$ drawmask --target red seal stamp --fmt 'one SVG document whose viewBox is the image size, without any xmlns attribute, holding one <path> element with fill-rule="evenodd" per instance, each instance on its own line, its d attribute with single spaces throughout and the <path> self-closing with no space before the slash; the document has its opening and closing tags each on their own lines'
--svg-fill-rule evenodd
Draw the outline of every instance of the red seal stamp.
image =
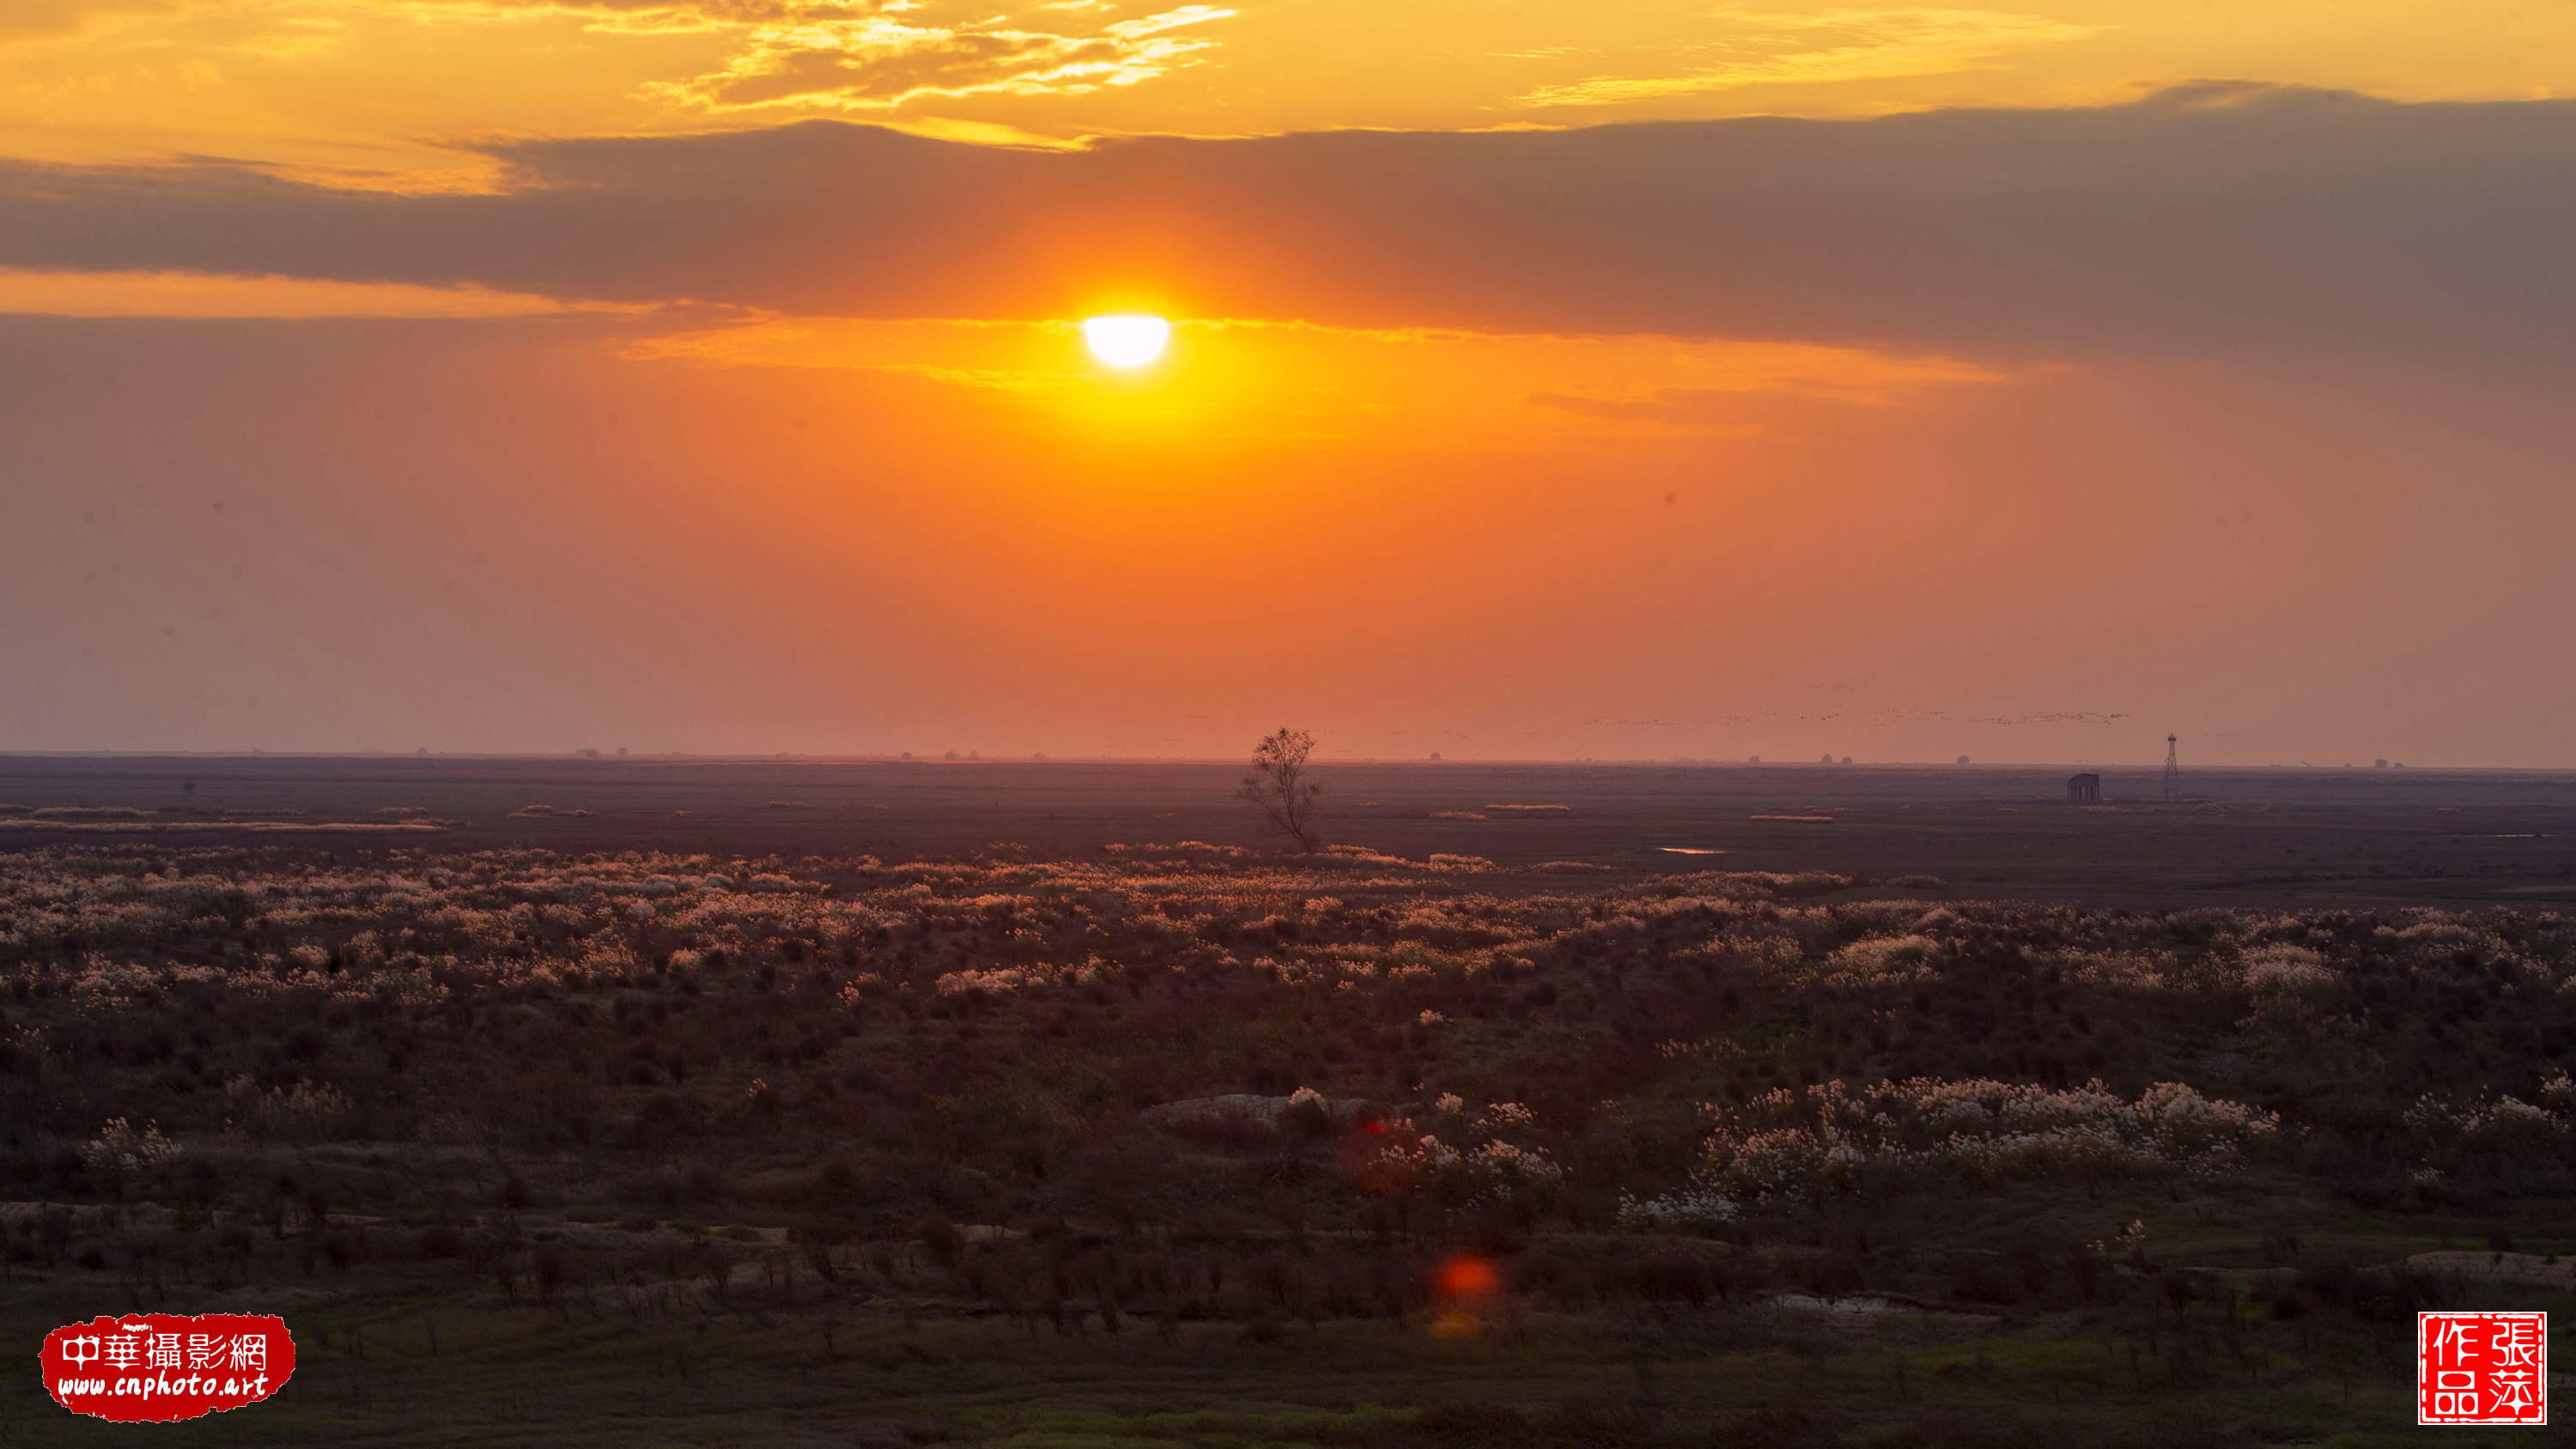
<svg viewBox="0 0 2576 1449">
<path fill-rule="evenodd" d="M 254 1403 L 273 1395 L 291 1377 L 295 1364 L 295 1346 L 282 1318 L 231 1314 L 182 1316 L 154 1313 L 107 1316 L 52 1331 L 40 1351 L 40 1374 L 49 1394 L 68 1410 L 116 1422 L 175 1422 Z"/>
<path fill-rule="evenodd" d="M 2418 1315 L 2418 1424 L 2542 1425 L 2547 1423 L 2547 1314 L 2540 1312 L 2425 1312 Z"/>
</svg>

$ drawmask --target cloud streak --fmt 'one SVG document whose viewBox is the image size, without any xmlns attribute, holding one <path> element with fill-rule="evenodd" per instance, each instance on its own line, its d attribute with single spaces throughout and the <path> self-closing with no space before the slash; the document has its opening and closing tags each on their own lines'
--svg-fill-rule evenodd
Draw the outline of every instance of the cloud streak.
<svg viewBox="0 0 2576 1449">
<path fill-rule="evenodd" d="M 634 314 L 647 309 L 639 305 L 587 303 L 472 286 L 431 286 L 394 282 L 355 282 L 272 276 L 236 276 L 174 271 L 110 272 L 0 268 L 0 314 L 191 319 L 273 318 L 278 319 L 355 318 L 482 319 L 582 313 Z"/>
<path fill-rule="evenodd" d="M 1723 58 L 1678 74 L 1590 77 L 1576 82 L 1538 87 L 1517 99 L 1524 107 L 1604 106 L 1688 96 L 1757 85 L 1816 84 L 1907 78 L 1966 70 L 2016 52 L 2087 39 L 2099 29 L 2040 16 L 1987 10 L 1911 8 L 1831 11 L 1812 15 L 1728 10 L 1717 12 L 1733 33 L 1712 46 Z"/>
</svg>

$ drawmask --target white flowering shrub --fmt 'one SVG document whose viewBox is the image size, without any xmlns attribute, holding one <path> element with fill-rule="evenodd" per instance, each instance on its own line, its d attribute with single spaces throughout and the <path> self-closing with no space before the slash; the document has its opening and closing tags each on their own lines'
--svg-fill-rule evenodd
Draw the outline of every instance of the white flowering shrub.
<svg viewBox="0 0 2576 1449">
<path fill-rule="evenodd" d="M 1543 1148 L 1523 1148 L 1495 1139 L 1462 1149 L 1445 1145 L 1435 1136 L 1421 1136 L 1413 1150 L 1427 1190 L 1436 1198 L 1460 1205 L 1483 1201 L 1500 1201 L 1518 1192 L 1544 1196 L 1563 1181 L 1564 1171 Z"/>
<path fill-rule="evenodd" d="M 2299 945 L 2276 944 L 2256 948 L 2245 953 L 2242 959 L 2244 975 L 2248 985 L 2258 991 L 2293 991 L 2330 984 L 2335 978 L 2318 951 Z"/>
<path fill-rule="evenodd" d="M 165 1166 L 179 1155 L 181 1147 L 150 1122 L 138 1131 L 121 1116 L 105 1123 L 97 1137 L 80 1147 L 82 1165 L 93 1173 L 109 1176 L 137 1173 Z"/>
<path fill-rule="evenodd" d="M 1865 939 L 1840 948 L 1827 959 L 1818 975 L 1857 987 L 1897 985 L 1930 978 L 1934 973 L 1928 963 L 1938 947 L 1935 941 L 1918 933 L 1900 936 Z"/>
<path fill-rule="evenodd" d="M 2247 1147 L 2277 1130 L 2276 1114 L 2205 1097 L 2183 1083 L 2161 1083 L 2134 1100 L 2123 1099 L 2097 1080 L 2067 1091 L 1989 1080 L 1950 1081 L 1920 1078 L 1854 1089 L 1837 1080 L 1801 1090 L 1778 1089 L 1737 1108 L 1707 1107 L 1716 1121 L 1684 1199 L 1649 1199 L 1623 1211 L 1623 1219 L 1639 1223 L 1729 1220 L 1709 1206 L 1716 1197 L 1743 1206 L 1897 1189 L 1947 1179 L 1989 1183 L 2008 1178 L 2178 1173 L 2211 1178 Z"/>
<path fill-rule="evenodd" d="M 2489 1102 L 2464 1104 L 2434 1093 L 2423 1094 L 2407 1111 L 2404 1121 L 2419 1134 L 2427 1155 L 2445 1159 L 2464 1148 L 2484 1152 L 2512 1152 L 2516 1147 L 2549 1150 L 2566 1144 L 2576 1123 L 2576 1087 L 2563 1071 L 2542 1084 L 2539 1103 L 2526 1102 L 2507 1093 Z"/>
<path fill-rule="evenodd" d="M 1631 1194 L 1621 1195 L 1617 1214 L 1620 1225 L 1632 1230 L 1654 1232 L 1703 1232 L 1732 1225 L 1741 1219 L 1744 1210 L 1724 1190 L 1695 1181 L 1674 1192 L 1641 1199 Z"/>
<path fill-rule="evenodd" d="M 2533 911 L 2117 912 L 1972 900 L 1821 902 L 1845 877 L 1717 872 L 1579 882 L 1470 857 L 1413 859 L 1350 845 L 1296 858 L 1184 840 L 1039 860 L 999 844 L 962 862 L 524 849 L 246 853 L 237 847 L 17 851 L 0 857 L 0 975 L 8 1062 L 35 1083 L 36 1133 L 79 1145 L 111 1113 L 185 1132 L 314 1144 L 363 1131 L 521 1151 L 795 1130 L 869 1154 L 929 1153 L 1009 1192 L 1066 1193 L 1054 1171 L 1157 1107 L 1251 1089 L 1269 1103 L 1300 1080 L 1334 1094 L 1342 1111 L 1294 1149 L 1339 1159 L 1359 1105 L 1438 1101 L 1400 1150 L 1412 1192 L 1523 1204 L 1579 1173 L 1570 1211 L 1677 1229 L 1721 1227 L 1757 1206 L 1923 1183 L 2222 1170 L 2272 1130 L 2268 1116 L 2161 1080 L 2222 1060 L 2306 1128 L 2299 1160 L 2398 1185 L 2418 1160 L 2448 1183 L 2538 1182 L 2576 1162 L 2576 1091 L 2555 1054 L 2576 1029 L 2576 922 Z M 1719 1114 L 1702 1153 L 1689 1101 L 1811 1080 Z M 1282 1133 L 1241 1134 L 1276 1154 Z"/>
</svg>

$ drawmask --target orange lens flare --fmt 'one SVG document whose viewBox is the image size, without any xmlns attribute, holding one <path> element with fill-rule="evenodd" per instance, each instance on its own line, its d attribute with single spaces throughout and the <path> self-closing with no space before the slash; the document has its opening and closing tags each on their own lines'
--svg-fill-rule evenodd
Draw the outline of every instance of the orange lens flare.
<svg viewBox="0 0 2576 1449">
<path fill-rule="evenodd" d="M 1444 1305 L 1429 1327 L 1434 1338 L 1471 1338 L 1481 1335 L 1486 1325 L 1480 1309 L 1500 1290 L 1500 1277 L 1490 1261 L 1473 1253 L 1458 1253 L 1443 1260 L 1433 1271 L 1431 1286 L 1435 1300 Z"/>
<path fill-rule="evenodd" d="M 1455 1303 L 1488 1298 L 1500 1288 L 1500 1278 L 1493 1265 L 1481 1256 L 1461 1253 L 1444 1260 L 1434 1272 L 1434 1288 L 1440 1298 Z"/>
</svg>

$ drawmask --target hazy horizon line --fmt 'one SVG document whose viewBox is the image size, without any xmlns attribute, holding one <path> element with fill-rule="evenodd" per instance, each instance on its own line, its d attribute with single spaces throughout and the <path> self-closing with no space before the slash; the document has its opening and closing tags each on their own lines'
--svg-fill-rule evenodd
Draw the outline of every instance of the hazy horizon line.
<svg viewBox="0 0 2576 1449">
<path fill-rule="evenodd" d="M 1244 756 L 1081 754 L 1033 754 L 959 757 L 876 752 L 821 753 L 668 751 L 586 755 L 578 751 L 252 750 L 0 749 L 0 759 L 347 760 L 351 759 L 564 761 L 604 765 L 661 762 L 734 763 L 873 764 L 930 766 L 1115 764 L 1126 765 L 1241 765 Z M 1844 769 L 2161 771 L 2161 762 L 2010 760 L 1984 761 L 1763 759 L 1759 757 L 1434 757 L 1319 756 L 1318 765 L 1486 765 L 1626 768 L 1664 766 L 1757 768 Z M 2182 773 L 2289 770 L 2336 774 L 2348 770 L 2418 774 L 2576 774 L 2576 765 L 2416 765 L 2349 762 L 2325 765 L 2304 762 L 2185 764 Z"/>
</svg>

